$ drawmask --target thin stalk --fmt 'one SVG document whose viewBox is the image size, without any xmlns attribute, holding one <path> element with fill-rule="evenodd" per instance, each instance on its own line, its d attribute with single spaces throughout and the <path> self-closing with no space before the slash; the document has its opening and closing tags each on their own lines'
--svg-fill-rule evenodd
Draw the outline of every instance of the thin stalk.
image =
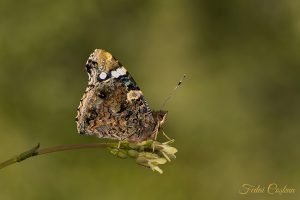
<svg viewBox="0 0 300 200">
<path fill-rule="evenodd" d="M 38 144 L 32 148 L 19 154 L 19 155 L 13 157 L 1 163 L 0 164 L 0 169 L 1 169 L 8 166 L 18 162 L 20 162 L 29 158 L 32 157 L 45 154 L 63 151 L 79 149 L 101 148 L 113 147 L 117 147 L 118 143 L 91 143 L 87 144 L 76 144 L 62 145 L 44 148 L 42 149 L 40 149 L 40 144 Z"/>
</svg>

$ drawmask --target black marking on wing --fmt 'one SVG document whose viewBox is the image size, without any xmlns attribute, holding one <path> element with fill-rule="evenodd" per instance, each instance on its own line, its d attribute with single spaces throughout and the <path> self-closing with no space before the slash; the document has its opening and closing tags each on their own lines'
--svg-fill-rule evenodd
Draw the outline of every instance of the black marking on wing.
<svg viewBox="0 0 300 200">
<path fill-rule="evenodd" d="M 91 69 L 95 67 L 97 64 L 98 63 L 92 60 L 90 58 L 87 62 L 85 68 L 86 66 L 86 69 L 87 73 L 91 74 Z"/>
<path fill-rule="evenodd" d="M 137 85 L 133 78 L 130 76 L 131 75 L 127 73 L 124 75 L 117 78 L 129 89 L 127 90 L 140 90 L 140 89 Z"/>
</svg>

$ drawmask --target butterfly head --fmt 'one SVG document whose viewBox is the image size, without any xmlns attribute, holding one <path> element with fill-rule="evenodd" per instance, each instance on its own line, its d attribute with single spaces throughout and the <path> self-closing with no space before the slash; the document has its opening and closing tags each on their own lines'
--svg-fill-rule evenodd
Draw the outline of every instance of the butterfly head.
<svg viewBox="0 0 300 200">
<path fill-rule="evenodd" d="M 156 122 L 157 122 L 158 130 L 161 128 L 164 123 L 165 122 L 168 111 L 160 110 L 158 111 L 153 111 L 153 116 Z"/>
</svg>

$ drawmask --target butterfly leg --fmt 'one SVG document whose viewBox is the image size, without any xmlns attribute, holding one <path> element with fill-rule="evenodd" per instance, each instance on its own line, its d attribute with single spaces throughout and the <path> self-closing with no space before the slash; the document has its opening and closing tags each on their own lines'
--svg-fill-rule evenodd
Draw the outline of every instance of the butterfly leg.
<svg viewBox="0 0 300 200">
<path fill-rule="evenodd" d="M 155 141 L 157 141 L 158 131 L 157 131 L 154 136 L 154 139 L 152 143 L 152 150 L 154 153 L 155 149 Z"/>
<path fill-rule="evenodd" d="M 158 132 L 159 131 L 157 131 L 154 136 L 154 141 L 156 141 L 157 140 Z"/>
<path fill-rule="evenodd" d="M 164 136 L 165 136 L 168 141 L 172 141 L 173 139 L 170 138 L 163 130 L 162 128 L 161 131 Z M 158 132 L 157 132 L 154 137 L 154 141 L 158 140 L 157 139 Z"/>
<path fill-rule="evenodd" d="M 167 139 L 169 141 L 162 143 L 165 144 L 173 143 L 175 140 L 170 138 L 161 128 L 162 133 Z M 158 132 L 157 132 L 154 137 L 154 140 L 152 144 L 152 149 L 154 153 L 155 150 L 155 146 L 154 145 L 156 144 L 154 144 L 157 139 Z"/>
<path fill-rule="evenodd" d="M 155 141 L 153 141 L 152 144 L 152 150 L 154 153 L 155 149 L 155 143 L 154 145 Z"/>
<path fill-rule="evenodd" d="M 120 148 L 122 141 L 119 140 L 118 143 L 117 149 L 121 149 Z"/>
<path fill-rule="evenodd" d="M 155 150 L 155 145 L 154 144 L 157 139 L 158 131 L 157 131 L 154 136 L 154 140 L 152 142 L 152 146 L 151 144 L 152 148 L 153 153 Z"/>
<path fill-rule="evenodd" d="M 164 135 L 169 141 L 174 140 L 172 139 L 162 130 L 163 135 Z"/>
<path fill-rule="evenodd" d="M 122 144 L 126 144 L 129 142 L 125 140 L 127 139 L 123 139 L 118 141 L 117 149 L 120 149 Z"/>
</svg>

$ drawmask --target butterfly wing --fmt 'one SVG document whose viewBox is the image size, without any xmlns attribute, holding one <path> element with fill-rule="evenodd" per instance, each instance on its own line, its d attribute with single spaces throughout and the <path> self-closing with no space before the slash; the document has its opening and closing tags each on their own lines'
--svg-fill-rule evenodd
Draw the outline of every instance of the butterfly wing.
<svg viewBox="0 0 300 200">
<path fill-rule="evenodd" d="M 121 140 L 126 140 L 138 142 L 153 137 L 157 132 L 161 123 L 161 118 L 158 118 L 157 112 L 152 112 L 149 107 L 142 93 L 134 80 L 124 67 L 109 53 L 103 50 L 95 50 L 88 59 L 86 67 L 89 77 L 89 83 L 78 108 L 77 121 L 77 126 L 78 132 L 82 134 L 95 135 L 101 138 L 105 138 Z"/>
</svg>

